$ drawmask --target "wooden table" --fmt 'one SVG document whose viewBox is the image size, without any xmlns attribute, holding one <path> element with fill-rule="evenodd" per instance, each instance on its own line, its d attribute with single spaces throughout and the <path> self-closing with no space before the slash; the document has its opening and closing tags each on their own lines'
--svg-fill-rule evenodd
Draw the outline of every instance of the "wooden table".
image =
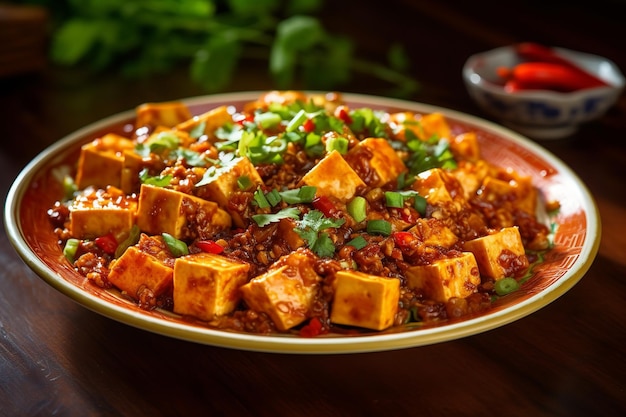
<svg viewBox="0 0 626 417">
<path fill-rule="evenodd" d="M 498 329 L 447 343 L 390 352 L 317 356 L 257 353 L 201 345 L 152 334 L 103 317 L 84 308 L 54 290 L 27 268 L 5 238 L 0 242 L 0 415 L 61 415 L 148 416 L 169 415 L 314 416 L 443 416 L 617 416 L 626 412 L 626 255 L 626 101 L 624 97 L 603 119 L 590 123 L 569 139 L 541 143 L 568 164 L 589 187 L 599 207 L 604 228 L 597 260 L 580 283 L 558 300 L 530 316 Z M 380 10 L 354 2 L 329 2 L 325 22 L 331 30 L 355 37 L 363 54 L 382 59 L 390 42 L 401 41 L 409 49 L 414 65 L 413 74 L 424 86 L 412 99 L 485 117 L 466 94 L 459 69 L 471 53 L 518 41 L 530 40 L 594 53 L 608 57 L 626 70 L 626 54 L 620 40 L 624 8 L 621 1 L 600 0 L 581 7 L 573 3 L 532 1 L 521 4 L 494 2 L 418 2 L 387 0 Z M 0 182 L 4 195 L 22 166 L 49 144 L 83 125 L 144 102 L 203 94 L 179 74 L 133 82 L 110 75 L 93 81 L 71 71 L 48 70 L 42 74 L 18 76 L 0 81 Z M 231 90 L 264 89 L 272 88 L 265 78 L 242 70 Z M 357 79 L 343 90 L 362 93 L 381 93 L 379 84 Z"/>
</svg>

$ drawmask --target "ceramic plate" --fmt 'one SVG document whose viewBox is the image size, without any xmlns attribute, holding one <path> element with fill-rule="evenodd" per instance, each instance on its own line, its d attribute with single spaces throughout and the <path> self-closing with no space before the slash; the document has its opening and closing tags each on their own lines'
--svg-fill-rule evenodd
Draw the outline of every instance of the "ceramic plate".
<svg viewBox="0 0 626 417">
<path fill-rule="evenodd" d="M 73 165 L 77 160 L 81 145 L 109 132 L 124 134 L 133 130 L 134 110 L 116 115 L 87 126 L 50 146 L 25 167 L 13 184 L 8 194 L 4 220 L 9 238 L 23 260 L 47 283 L 87 308 L 115 320 L 143 329 L 168 336 L 204 344 L 247 350 L 289 353 L 346 353 L 389 350 L 427 345 L 468 336 L 499 327 L 528 315 L 555 300 L 578 282 L 589 268 L 598 250 L 600 229 L 598 212 L 590 193 L 576 175 L 560 160 L 533 142 L 502 127 L 475 117 L 430 105 L 385 98 L 344 93 L 344 98 L 352 108 L 367 107 L 396 111 L 405 110 L 421 113 L 442 112 L 456 132 L 476 130 L 484 158 L 501 166 L 507 166 L 532 177 L 535 184 L 549 200 L 558 200 L 562 207 L 556 218 L 555 247 L 520 290 L 499 299 L 490 310 L 476 317 L 422 328 L 398 328 L 382 333 L 371 333 L 354 336 L 333 336 L 309 338 L 281 335 L 264 336 L 209 329 L 183 320 L 174 314 L 163 311 L 144 311 L 121 297 L 114 291 L 104 290 L 91 284 L 65 260 L 45 211 L 62 196 L 62 189 L 57 178 L 58 170 Z M 258 97 L 261 92 L 247 92 L 191 98 L 185 101 L 195 115 L 223 104 L 239 106 Z"/>
</svg>

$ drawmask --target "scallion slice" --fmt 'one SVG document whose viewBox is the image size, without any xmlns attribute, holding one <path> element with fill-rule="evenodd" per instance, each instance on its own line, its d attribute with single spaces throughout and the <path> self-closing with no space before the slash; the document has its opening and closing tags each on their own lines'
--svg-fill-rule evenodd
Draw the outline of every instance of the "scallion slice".
<svg viewBox="0 0 626 417">
<path fill-rule="evenodd" d="M 381 219 L 375 219 L 367 222 L 366 229 L 369 234 L 378 234 L 384 236 L 390 236 L 392 229 L 391 223 L 385 220 Z"/>
<path fill-rule="evenodd" d="M 174 257 L 179 257 L 185 255 L 189 253 L 188 247 L 186 243 L 182 241 L 167 233 L 162 233 L 162 236 L 168 248 Z"/>
<path fill-rule="evenodd" d="M 326 152 L 330 152 L 334 150 L 338 151 L 342 155 L 346 154 L 348 150 L 348 143 L 349 145 L 348 139 L 340 136 L 335 137 L 331 137 L 327 140 L 326 145 Z"/>
<path fill-rule="evenodd" d="M 352 246 L 359 250 L 363 248 L 367 245 L 367 241 L 361 236 L 357 236 L 345 244 L 351 246 Z"/>
<path fill-rule="evenodd" d="M 356 222 L 360 222 L 364 220 L 367 216 L 366 210 L 367 206 L 367 202 L 365 198 L 361 196 L 356 196 L 348 203 L 347 208 L 349 214 Z"/>
<path fill-rule="evenodd" d="M 292 132 L 299 128 L 307 119 L 307 115 L 304 109 L 301 109 L 289 122 L 286 127 L 286 132 Z"/>
<path fill-rule="evenodd" d="M 263 192 L 259 189 L 257 190 L 256 190 L 253 196 L 254 199 L 257 204 L 260 208 L 266 208 L 270 207 L 270 204 Z"/>
<path fill-rule="evenodd" d="M 396 208 L 402 208 L 404 204 L 404 199 L 401 193 L 393 191 L 388 191 L 386 192 L 385 193 L 386 205 L 387 207 Z"/>
<path fill-rule="evenodd" d="M 245 175 L 243 175 L 237 179 L 237 184 L 240 190 L 244 191 L 248 189 L 252 186 L 252 182 L 249 176 Z"/>
</svg>

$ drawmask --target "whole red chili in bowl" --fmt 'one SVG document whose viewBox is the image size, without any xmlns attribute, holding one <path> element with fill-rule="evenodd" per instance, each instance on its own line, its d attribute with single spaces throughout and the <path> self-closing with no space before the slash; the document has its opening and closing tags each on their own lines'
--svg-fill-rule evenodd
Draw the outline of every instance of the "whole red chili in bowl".
<svg viewBox="0 0 626 417">
<path fill-rule="evenodd" d="M 497 48 L 470 56 L 463 66 L 462 75 L 469 94 L 484 112 L 515 130 L 534 139 L 556 139 L 572 136 L 581 124 L 601 117 L 613 106 L 621 94 L 626 82 L 619 68 L 610 60 L 596 55 L 555 47 L 550 47 L 530 42 L 526 42 Z"/>
</svg>

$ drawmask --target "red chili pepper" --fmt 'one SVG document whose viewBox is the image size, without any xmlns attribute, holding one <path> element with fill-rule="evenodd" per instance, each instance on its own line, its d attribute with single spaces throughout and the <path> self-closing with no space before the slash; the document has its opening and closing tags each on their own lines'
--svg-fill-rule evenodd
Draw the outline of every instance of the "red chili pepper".
<svg viewBox="0 0 626 417">
<path fill-rule="evenodd" d="M 548 89 L 565 92 L 597 87 L 607 85 L 603 81 L 583 71 L 576 70 L 570 67 L 559 64 L 538 62 L 527 62 L 516 65 L 512 71 L 512 79 L 518 82 L 519 86 L 525 89 Z"/>
<path fill-rule="evenodd" d="M 312 202 L 312 206 L 316 209 L 320 211 L 327 217 L 333 217 L 337 210 L 334 203 L 326 196 L 319 196 L 314 198 Z"/>
<path fill-rule="evenodd" d="M 312 119 L 308 119 L 303 122 L 302 127 L 304 131 L 304 132 L 309 133 L 315 130 L 315 123 Z"/>
<path fill-rule="evenodd" d="M 322 332 L 323 327 L 321 322 L 318 317 L 314 317 L 310 319 L 309 323 L 303 326 L 299 332 L 301 337 L 314 337 L 320 335 Z"/>
<path fill-rule="evenodd" d="M 118 243 L 114 235 L 111 233 L 106 235 L 95 238 L 94 242 L 98 247 L 106 253 L 111 255 L 115 254 L 116 250 L 118 246 Z"/>
<path fill-rule="evenodd" d="M 347 124 L 352 124 L 353 121 L 348 112 L 344 106 L 341 106 L 337 108 L 335 112 L 335 116 Z"/>
<path fill-rule="evenodd" d="M 400 247 L 409 247 L 411 242 L 415 240 L 416 239 L 414 235 L 412 233 L 404 231 L 397 231 L 392 234 L 393 239 L 395 244 Z"/>
<path fill-rule="evenodd" d="M 196 246 L 202 250 L 203 251 L 208 253 L 217 254 L 221 253 L 224 251 L 224 247 L 220 245 L 214 241 L 210 240 L 202 240 L 204 241 L 200 241 L 196 242 Z"/>
<path fill-rule="evenodd" d="M 553 48 L 532 42 L 524 42 L 516 45 L 515 50 L 516 54 L 525 61 L 534 62 L 541 62 L 559 64 L 581 70 L 577 65 L 557 53 Z"/>
<path fill-rule="evenodd" d="M 254 116 L 251 114 L 243 115 L 245 114 L 239 114 L 235 116 L 234 121 L 241 126 L 244 126 L 245 123 L 250 123 L 254 122 Z"/>
</svg>

